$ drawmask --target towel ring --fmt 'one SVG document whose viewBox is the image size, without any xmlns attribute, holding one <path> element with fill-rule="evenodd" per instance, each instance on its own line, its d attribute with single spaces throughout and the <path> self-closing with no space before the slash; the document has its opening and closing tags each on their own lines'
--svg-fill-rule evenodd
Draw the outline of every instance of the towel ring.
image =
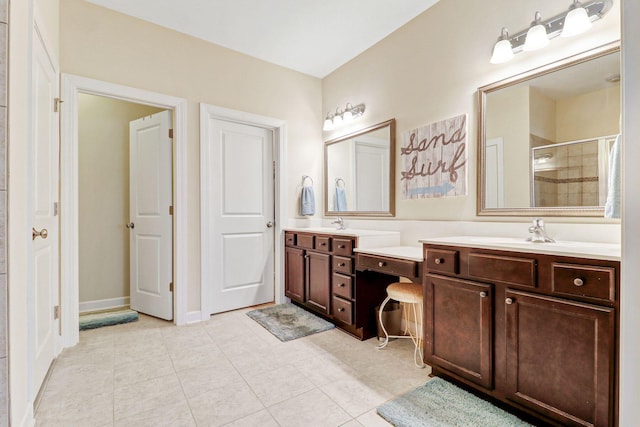
<svg viewBox="0 0 640 427">
<path fill-rule="evenodd" d="M 335 182 L 336 187 L 340 188 L 340 181 L 342 184 L 342 188 L 345 188 L 346 186 L 346 185 L 345 181 L 341 178 L 337 178 L 336 177 Z"/>
<path fill-rule="evenodd" d="M 310 176 L 304 175 L 302 177 L 302 186 L 304 186 L 305 182 L 306 179 L 308 178 L 311 182 L 311 186 L 315 185 L 314 184 L 313 180 Z"/>
</svg>

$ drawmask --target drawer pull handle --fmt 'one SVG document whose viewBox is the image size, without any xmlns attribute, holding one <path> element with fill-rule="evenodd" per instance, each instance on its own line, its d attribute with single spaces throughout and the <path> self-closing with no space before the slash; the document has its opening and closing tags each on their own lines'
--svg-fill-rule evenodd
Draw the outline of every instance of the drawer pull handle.
<svg viewBox="0 0 640 427">
<path fill-rule="evenodd" d="M 322 246 L 326 246 L 326 242 L 321 242 L 320 245 Z"/>
<path fill-rule="evenodd" d="M 378 263 L 378 267 L 383 267 L 385 266 L 385 262 L 381 261 L 379 262 Z"/>
<path fill-rule="evenodd" d="M 341 287 L 345 287 L 345 284 L 343 283 L 341 283 L 337 286 Z"/>
<path fill-rule="evenodd" d="M 481 293 L 480 291 L 480 297 L 482 298 L 486 298 L 487 296 L 487 292 L 482 291 Z"/>
<path fill-rule="evenodd" d="M 578 287 L 583 286 L 584 284 L 584 280 L 580 278 L 576 278 L 573 280 L 573 284 Z"/>
<path fill-rule="evenodd" d="M 340 249 L 344 249 L 345 247 L 345 245 L 338 245 L 339 250 Z"/>
<path fill-rule="evenodd" d="M 344 312 L 345 310 L 345 309 L 340 307 L 339 309 L 338 307 L 338 312 Z"/>
<path fill-rule="evenodd" d="M 434 264 L 440 265 L 438 264 L 442 264 L 444 263 L 444 259 L 440 258 L 436 258 L 434 262 L 436 263 Z"/>
<path fill-rule="evenodd" d="M 345 263 L 339 263 L 338 266 L 341 267 L 345 267 Z"/>
<path fill-rule="evenodd" d="M 514 303 L 514 300 L 511 298 L 506 298 L 505 303 L 508 305 L 510 305 Z"/>
</svg>

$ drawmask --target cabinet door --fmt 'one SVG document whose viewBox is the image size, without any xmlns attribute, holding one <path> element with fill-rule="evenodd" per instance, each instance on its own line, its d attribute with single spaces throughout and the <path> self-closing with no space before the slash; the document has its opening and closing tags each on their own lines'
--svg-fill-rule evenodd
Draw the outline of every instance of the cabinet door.
<svg viewBox="0 0 640 427">
<path fill-rule="evenodd" d="M 615 309 L 574 302 L 546 296 L 507 290 L 506 295 L 506 326 L 507 398 L 541 412 L 568 425 L 601 426 L 613 425 L 612 413 L 614 370 Z"/>
<path fill-rule="evenodd" d="M 425 360 L 428 364 L 442 368 L 486 388 L 492 388 L 492 350 L 493 346 L 492 307 L 492 285 L 426 274 L 425 279 Z"/>
<path fill-rule="evenodd" d="M 300 302 L 304 302 L 305 278 L 305 265 L 304 250 L 289 247 L 285 247 L 285 295 L 293 300 Z"/>
<path fill-rule="evenodd" d="M 309 251 L 307 251 L 307 302 L 309 305 L 325 314 L 330 314 L 331 281 L 331 255 Z"/>
</svg>

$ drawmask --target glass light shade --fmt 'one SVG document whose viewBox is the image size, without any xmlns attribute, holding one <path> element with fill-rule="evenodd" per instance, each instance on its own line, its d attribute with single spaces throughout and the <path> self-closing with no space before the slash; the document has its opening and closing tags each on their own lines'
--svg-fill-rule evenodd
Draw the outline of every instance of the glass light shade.
<svg viewBox="0 0 640 427">
<path fill-rule="evenodd" d="M 493 52 L 489 63 L 498 64 L 506 62 L 512 59 L 514 55 L 510 41 L 506 39 L 498 41 L 494 46 Z"/>
<path fill-rule="evenodd" d="M 591 28 L 592 23 L 588 16 L 586 9 L 584 7 L 578 6 L 569 11 L 565 18 L 562 32 L 561 33 L 561 37 L 571 37 L 585 32 Z"/>
<path fill-rule="evenodd" d="M 333 117 L 333 125 L 336 126 L 337 126 L 343 123 L 343 119 L 341 115 L 337 114 Z"/>
<path fill-rule="evenodd" d="M 531 51 L 543 48 L 549 44 L 549 40 L 544 25 L 538 24 L 533 26 L 528 30 L 523 48 L 524 51 Z"/>
<path fill-rule="evenodd" d="M 331 118 L 327 117 L 324 122 L 323 129 L 325 131 L 333 130 L 334 126 L 332 121 Z"/>
<path fill-rule="evenodd" d="M 346 110 L 343 114 L 342 118 L 343 120 L 343 122 L 347 123 L 353 120 L 353 115 L 351 111 L 350 110 Z"/>
</svg>

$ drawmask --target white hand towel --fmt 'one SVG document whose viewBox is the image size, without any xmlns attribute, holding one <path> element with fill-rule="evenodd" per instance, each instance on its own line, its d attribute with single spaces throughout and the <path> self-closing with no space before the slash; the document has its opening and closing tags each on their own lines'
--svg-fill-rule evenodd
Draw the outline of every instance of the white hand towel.
<svg viewBox="0 0 640 427">
<path fill-rule="evenodd" d="M 303 216 L 311 216 L 315 214 L 315 200 L 313 187 L 309 186 L 303 186 L 301 193 L 301 197 L 300 214 Z"/>
<path fill-rule="evenodd" d="M 618 135 L 613 145 L 609 160 L 609 177 L 607 199 L 605 206 L 605 218 L 620 218 L 621 210 L 621 142 L 621 135 Z"/>
</svg>

